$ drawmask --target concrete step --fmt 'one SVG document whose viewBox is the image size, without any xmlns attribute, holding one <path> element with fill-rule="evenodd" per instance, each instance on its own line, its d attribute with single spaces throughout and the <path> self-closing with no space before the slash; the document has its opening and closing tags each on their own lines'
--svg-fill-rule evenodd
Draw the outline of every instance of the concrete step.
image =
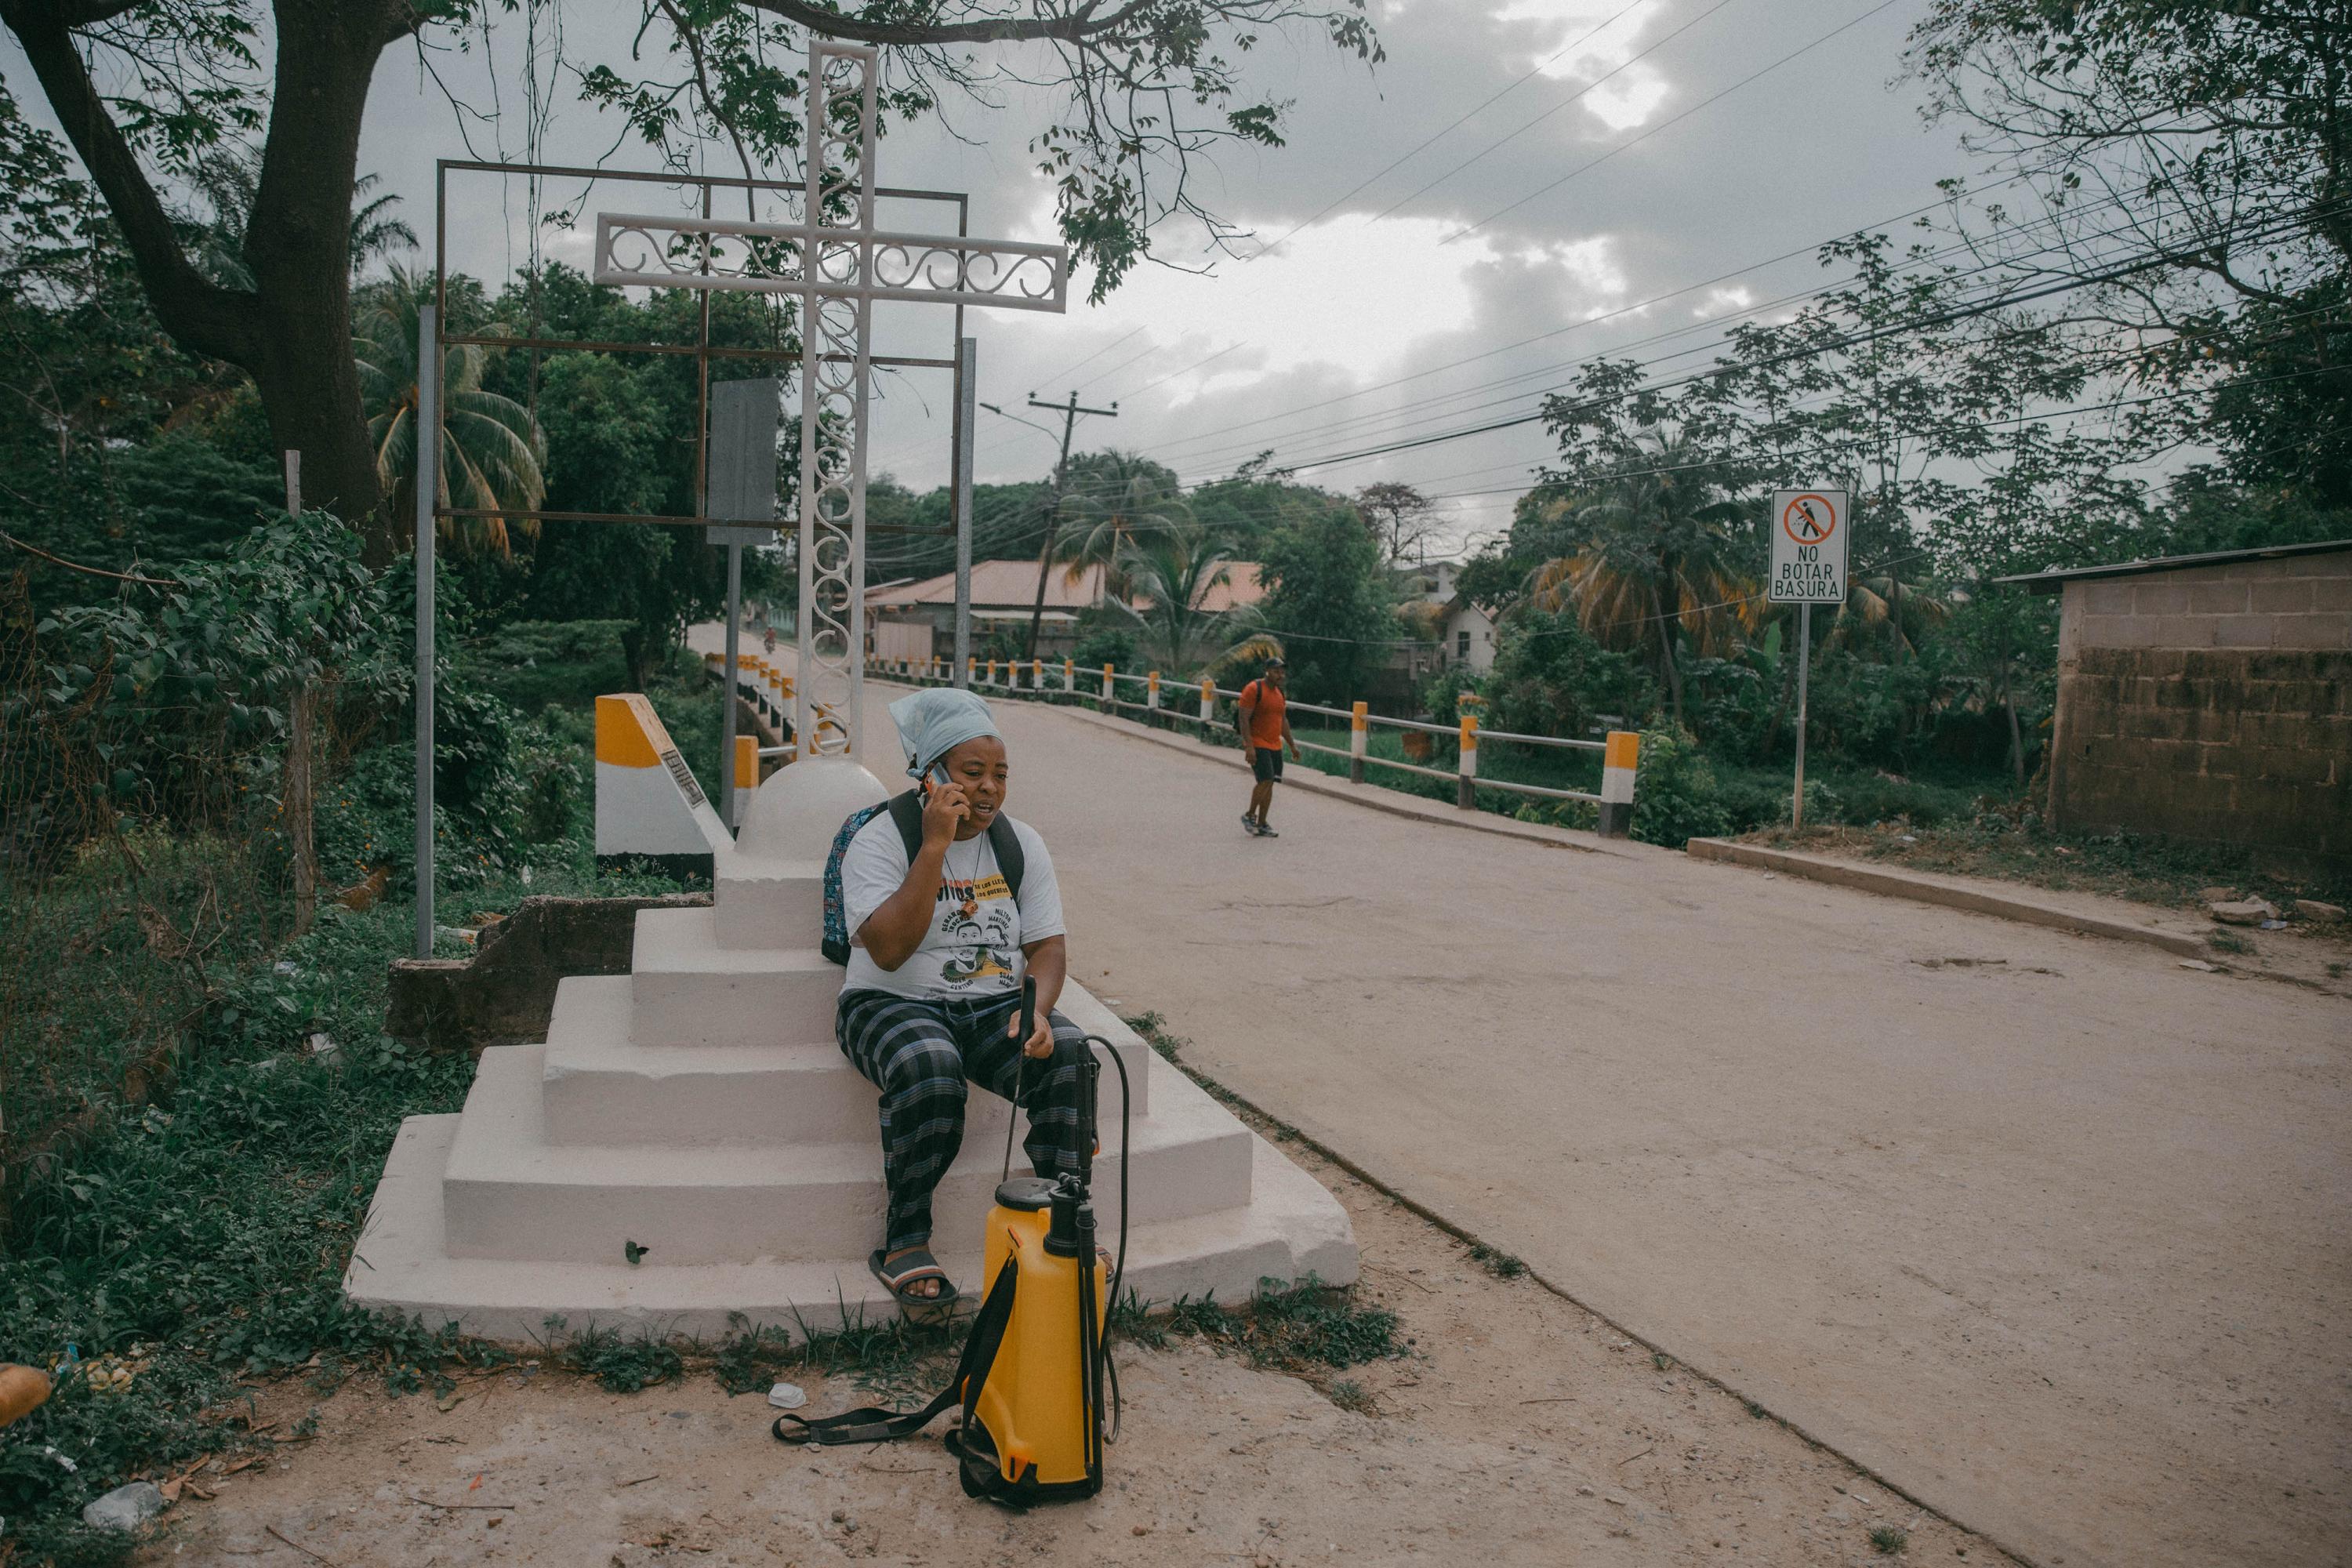
<svg viewBox="0 0 2352 1568">
<path fill-rule="evenodd" d="M 716 907 L 640 910 L 636 919 L 630 981 L 633 1009 L 631 1042 L 639 1046 L 771 1047 L 835 1042 L 834 1011 L 845 972 L 814 949 L 740 949 L 719 944 Z M 1077 984 L 1070 984 L 1056 1007 L 1084 1031 L 1117 1042 L 1130 1066 L 1150 1060 L 1148 1049 L 1117 1016 Z"/>
<path fill-rule="evenodd" d="M 640 910 L 633 950 L 634 1040 L 640 1046 L 751 1046 L 808 1045 L 832 1041 L 834 1011 L 844 971 L 822 957 L 813 928 L 803 948 L 723 948 L 719 941 L 716 907 Z"/>
<path fill-rule="evenodd" d="M 589 1265 L 449 1257 L 443 1226 L 442 1183 L 459 1117 L 415 1116 L 404 1121 L 345 1278 L 345 1293 L 357 1303 L 499 1340 L 524 1342 L 546 1338 L 548 1319 L 561 1316 L 573 1333 L 593 1326 L 715 1342 L 740 1320 L 799 1333 L 884 1318 L 897 1310 L 865 1268 L 866 1245 L 843 1258 L 680 1267 L 656 1252 L 635 1268 L 617 1258 Z M 1133 1225 L 1129 1238 L 1127 1281 L 1144 1300 L 1165 1305 L 1184 1295 L 1244 1300 L 1262 1278 L 1293 1281 L 1310 1273 L 1335 1286 L 1356 1279 L 1357 1257 L 1351 1225 L 1336 1197 L 1270 1146 L 1253 1137 L 1250 1205 L 1181 1220 Z M 968 1293 L 979 1283 L 979 1226 L 941 1228 L 939 1256 Z M 1116 1206 L 1104 1210 L 1107 1243 L 1115 1244 Z"/>
<path fill-rule="evenodd" d="M 544 1091 L 546 1137 L 551 1144 L 705 1146 L 713 1144 L 823 1142 L 877 1127 L 877 1093 L 834 1045 L 646 1046 L 634 1043 L 631 977 L 574 975 L 560 982 L 546 1045 Z M 1072 986 L 1064 1014 L 1111 1043 L 1129 1069 L 1135 1114 L 1149 1114 L 1151 1051 L 1093 998 Z M 1011 1107 L 997 1096 L 976 1089 L 968 1104 L 967 1134 L 1001 1138 Z M 1116 1073 L 1105 1065 L 1103 1103 L 1115 1117 L 1118 1101 Z"/>
<path fill-rule="evenodd" d="M 543 1094 L 546 1047 L 512 1047 L 485 1051 L 451 1152 L 443 1192 L 450 1255 L 606 1263 L 621 1257 L 626 1240 L 652 1247 L 677 1265 L 860 1258 L 879 1239 L 885 1201 L 877 1128 L 863 1119 L 834 1132 L 842 1141 L 783 1145 L 628 1146 L 558 1145 L 549 1142 Z M 1179 1219 L 1249 1204 L 1248 1131 L 1189 1080 L 1171 1073 L 1150 1115 L 1134 1121 L 1131 1156 L 1136 1222 Z M 937 1191 L 935 1220 L 950 1235 L 975 1229 L 991 1201 L 1004 1160 L 1002 1135 L 971 1132 Z M 1119 1128 L 1114 1097 L 1104 1122 L 1095 1189 L 1103 1213 L 1111 1213 L 1118 1194 Z M 1013 1170 L 1027 1169 L 1016 1142 Z"/>
<path fill-rule="evenodd" d="M 822 938 L 822 862 L 772 859 L 739 854 L 719 858 L 715 867 L 716 937 L 721 946 L 732 949 L 796 949 L 813 946 Z"/>
</svg>

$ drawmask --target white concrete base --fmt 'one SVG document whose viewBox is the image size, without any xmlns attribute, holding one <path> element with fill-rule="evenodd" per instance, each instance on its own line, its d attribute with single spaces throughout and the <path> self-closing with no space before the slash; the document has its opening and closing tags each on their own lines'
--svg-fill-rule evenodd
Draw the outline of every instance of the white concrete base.
<svg viewBox="0 0 2352 1568">
<path fill-rule="evenodd" d="M 861 764 L 845 757 L 810 757 L 786 765 L 761 784 L 739 827 L 737 845 L 741 855 L 761 860 L 816 862 L 821 866 L 839 828 L 854 810 L 886 800 L 891 791 Z"/>
<path fill-rule="evenodd" d="M 878 1131 L 871 1111 L 829 1129 L 834 1141 L 699 1145 L 564 1145 L 549 1142 L 541 1093 L 545 1047 L 514 1047 L 485 1051 L 445 1173 L 443 1198 L 450 1255 L 593 1263 L 621 1259 L 629 1240 L 650 1247 L 665 1264 L 861 1258 L 880 1236 L 885 1198 Z M 1132 1221 L 1144 1223 L 1247 1206 L 1251 1197 L 1246 1129 L 1189 1080 L 1160 1085 L 1159 1111 L 1134 1122 L 1129 1150 Z M 998 1114 L 991 1130 L 972 1129 L 933 1197 L 935 1219 L 942 1233 L 977 1236 L 1003 1168 L 1005 1116 Z M 1112 1213 L 1119 1192 L 1119 1133 L 1114 1097 L 1092 1183 L 1099 1213 Z M 1017 1139 L 1012 1152 L 1012 1174 L 1030 1170 Z"/>
<path fill-rule="evenodd" d="M 352 1300 L 500 1337 L 533 1337 L 550 1315 L 713 1337 L 737 1314 L 776 1327 L 819 1326 L 894 1308 L 864 1267 L 885 1212 L 876 1092 L 839 1053 L 832 1025 L 843 973 L 815 951 L 821 858 L 846 814 L 879 796 L 880 785 L 854 763 L 796 763 L 761 788 L 741 850 L 720 849 L 715 907 L 640 911 L 629 976 L 566 978 L 560 985 L 546 1044 L 485 1051 L 463 1113 L 404 1122 L 345 1281 Z M 1339 1202 L 1155 1054 L 1099 1001 L 1072 984 L 1059 1008 L 1118 1056 L 1131 1087 L 1132 1124 L 1122 1138 L 1118 1077 L 1105 1066 L 1094 1195 L 1102 1225 L 1116 1226 L 1127 1155 L 1131 1285 L 1148 1299 L 1247 1294 L 1261 1278 L 1350 1282 L 1357 1273 L 1352 1231 Z M 935 1193 L 936 1251 L 966 1285 L 975 1285 L 983 1219 L 1003 1171 L 1015 1112 L 1000 1098 L 974 1088 L 968 1096 L 965 1144 Z M 1011 1168 L 1029 1169 L 1016 1137 Z"/>
<path fill-rule="evenodd" d="M 622 1261 L 588 1265 L 450 1258 L 444 1244 L 440 1194 L 443 1171 L 458 1116 L 410 1117 L 401 1129 L 344 1284 L 356 1302 L 509 1342 L 546 1339 L 550 1317 L 564 1318 L 570 1333 L 595 1326 L 712 1342 L 747 1324 L 780 1328 L 798 1335 L 897 1311 L 858 1258 L 829 1262 L 679 1266 L 661 1263 L 658 1251 L 634 1268 Z M 1265 1142 L 1252 1137 L 1252 1200 L 1248 1207 L 1131 1228 L 1126 1283 L 1146 1301 L 1165 1305 L 1185 1295 L 1244 1301 L 1262 1279 L 1288 1282 L 1313 1274 L 1328 1284 L 1350 1284 L 1357 1276 L 1357 1249 L 1348 1217 L 1329 1193 Z M 960 1245 L 943 1230 L 938 1256 L 967 1293 L 975 1289 L 981 1265 L 976 1232 Z"/>
<path fill-rule="evenodd" d="M 751 858 L 738 852 L 715 862 L 717 932 L 720 945 L 730 948 L 790 947 L 806 942 L 809 932 L 822 931 L 824 860 L 781 860 Z"/>
</svg>

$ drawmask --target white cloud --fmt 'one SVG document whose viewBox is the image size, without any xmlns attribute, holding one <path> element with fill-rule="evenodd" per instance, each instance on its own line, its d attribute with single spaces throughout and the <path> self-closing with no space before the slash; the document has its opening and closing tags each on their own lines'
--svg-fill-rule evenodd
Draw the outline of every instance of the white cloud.
<svg viewBox="0 0 2352 1568">
<path fill-rule="evenodd" d="M 1670 89 L 1664 78 L 1647 62 L 1632 63 L 1642 33 L 1662 7 L 1656 4 L 1639 5 L 1620 16 L 1616 0 L 1507 0 L 1493 14 L 1499 24 L 1527 26 L 1534 39 L 1528 60 L 1547 77 L 1565 82 L 1598 82 L 1580 99 L 1580 109 L 1614 132 L 1643 124 L 1664 100 Z"/>
<path fill-rule="evenodd" d="M 1754 305 L 1756 297 L 1753 290 L 1745 285 L 1717 288 L 1711 289 L 1691 312 L 1694 318 L 1702 321 L 1731 313 L 1745 312 Z"/>
</svg>

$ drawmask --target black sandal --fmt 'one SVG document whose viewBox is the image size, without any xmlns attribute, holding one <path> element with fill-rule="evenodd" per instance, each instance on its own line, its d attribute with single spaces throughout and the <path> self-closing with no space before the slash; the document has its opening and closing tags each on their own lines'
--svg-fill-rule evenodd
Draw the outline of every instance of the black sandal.
<svg viewBox="0 0 2352 1568">
<path fill-rule="evenodd" d="M 886 1264 L 887 1249 L 877 1249 L 869 1256 L 869 1270 L 908 1314 L 929 1315 L 944 1311 L 952 1306 L 960 1292 L 927 1248 L 916 1248 L 904 1253 L 894 1265 Z M 907 1288 L 929 1279 L 939 1280 L 941 1289 L 937 1296 L 909 1295 Z"/>
</svg>

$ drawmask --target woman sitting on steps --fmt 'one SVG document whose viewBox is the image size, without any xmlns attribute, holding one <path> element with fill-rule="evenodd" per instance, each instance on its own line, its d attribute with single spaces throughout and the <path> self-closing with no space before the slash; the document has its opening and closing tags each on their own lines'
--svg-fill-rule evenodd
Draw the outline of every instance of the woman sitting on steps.
<svg viewBox="0 0 2352 1568">
<path fill-rule="evenodd" d="M 961 1146 L 968 1081 L 981 1084 L 1028 1112 L 1025 1148 L 1036 1174 L 1050 1179 L 1076 1169 L 1086 1046 L 1081 1030 L 1053 1009 L 1066 977 L 1066 927 L 1048 849 L 1033 828 L 1003 815 L 1009 774 L 1006 749 L 985 703 L 968 691 L 934 688 L 895 700 L 889 709 L 925 798 L 919 847 L 911 856 L 892 812 L 882 810 L 856 833 L 840 857 L 841 901 L 852 945 L 835 1020 L 842 1051 L 881 1090 L 880 1124 L 887 1200 L 885 1240 L 868 1266 L 905 1309 L 933 1313 L 954 1301 L 957 1290 L 927 1247 L 932 1233 L 931 1195 Z M 1019 994 L 1024 973 L 1037 982 L 1034 1032 L 1020 1038 Z"/>
</svg>

